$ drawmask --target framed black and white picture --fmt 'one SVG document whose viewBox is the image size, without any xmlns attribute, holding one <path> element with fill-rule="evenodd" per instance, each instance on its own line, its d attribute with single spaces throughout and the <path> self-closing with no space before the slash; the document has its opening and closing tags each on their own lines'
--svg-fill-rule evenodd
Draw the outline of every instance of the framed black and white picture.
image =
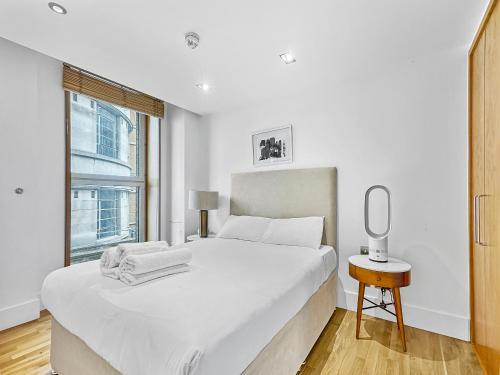
<svg viewBox="0 0 500 375">
<path fill-rule="evenodd" d="M 275 128 L 253 133 L 252 135 L 253 153 L 253 162 L 254 166 L 260 166 L 287 163 L 291 163 L 293 159 L 292 130 L 292 125 L 283 127 Z"/>
</svg>

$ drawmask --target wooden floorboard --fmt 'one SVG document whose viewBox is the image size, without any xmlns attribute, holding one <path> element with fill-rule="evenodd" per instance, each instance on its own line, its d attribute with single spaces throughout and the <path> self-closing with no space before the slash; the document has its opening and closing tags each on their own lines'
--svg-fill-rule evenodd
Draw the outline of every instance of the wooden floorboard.
<svg viewBox="0 0 500 375">
<path fill-rule="evenodd" d="M 44 310 L 38 320 L 5 330 L 0 332 L 0 375 L 43 375 L 50 374 L 49 356 L 50 350 L 50 331 L 51 325 L 50 314 Z"/>
<path fill-rule="evenodd" d="M 419 374 L 426 375 L 468 375 L 483 374 L 471 343 L 410 327 L 404 327 L 407 335 L 407 353 L 403 352 L 399 336 L 397 325 L 391 322 L 363 315 L 359 340 L 355 339 L 356 325 L 356 313 L 338 308 L 334 315 L 323 332 L 307 359 L 299 375 L 393 375 Z"/>
<path fill-rule="evenodd" d="M 413 375 L 417 374 L 428 375 L 467 375 L 482 374 L 477 358 L 470 343 L 406 326 L 408 352 L 403 352 L 396 324 L 372 317 L 363 316 L 359 341 L 355 339 L 356 319 L 355 313 L 341 309 L 337 309 L 307 359 L 299 375 L 391 375 Z M 0 332 L 0 375 L 23 374 L 21 375 L 45 375 L 50 373 L 49 357 L 50 343 L 50 314 L 43 312 L 40 319 Z"/>
</svg>

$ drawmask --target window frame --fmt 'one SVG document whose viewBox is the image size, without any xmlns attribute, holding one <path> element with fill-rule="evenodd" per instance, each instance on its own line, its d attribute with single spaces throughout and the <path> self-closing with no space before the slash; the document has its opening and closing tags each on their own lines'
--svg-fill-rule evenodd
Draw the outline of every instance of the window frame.
<svg viewBox="0 0 500 375">
<path fill-rule="evenodd" d="M 136 111 L 141 118 L 139 123 L 141 124 L 137 136 L 138 149 L 143 150 L 137 153 L 137 172 L 136 176 L 120 176 L 74 173 L 71 172 L 71 110 L 73 94 L 84 95 L 96 102 L 98 100 L 87 95 L 65 90 L 65 130 L 66 136 L 65 159 L 65 242 L 64 265 L 67 266 L 71 265 L 71 213 L 72 195 L 71 190 L 76 186 L 88 185 L 103 186 L 127 186 L 137 188 L 138 214 L 139 225 L 137 234 L 139 242 L 147 241 L 147 230 L 148 206 L 147 202 L 148 182 L 147 170 L 148 168 L 147 158 L 148 152 L 147 141 L 147 137 L 150 119 L 149 115 Z"/>
</svg>

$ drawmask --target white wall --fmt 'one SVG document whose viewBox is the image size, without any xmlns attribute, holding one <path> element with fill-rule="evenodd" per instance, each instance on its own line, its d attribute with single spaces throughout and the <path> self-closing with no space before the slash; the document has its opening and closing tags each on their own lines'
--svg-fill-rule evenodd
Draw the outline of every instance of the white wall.
<svg viewBox="0 0 500 375">
<path fill-rule="evenodd" d="M 249 106 L 238 110 L 206 116 L 203 120 L 209 131 L 209 166 L 210 188 L 220 192 L 223 205 L 211 219 L 212 229 L 218 229 L 228 213 L 228 199 L 231 173 L 266 169 L 252 167 L 251 131 L 289 124 L 293 125 L 294 149 L 294 163 L 279 168 L 334 166 L 338 167 L 339 262 L 339 305 L 355 309 L 357 285 L 348 275 L 348 257 L 359 252 L 359 246 L 368 244 L 363 225 L 363 200 L 366 189 L 373 184 L 383 184 L 389 186 L 393 196 L 393 230 L 390 236 L 390 255 L 404 259 L 412 264 L 412 285 L 402 291 L 406 324 L 456 337 L 467 339 L 469 313 L 468 298 L 467 171 L 467 94 L 466 49 L 461 48 L 403 63 L 377 76 L 343 84 L 328 84 L 302 95 Z M 376 295 L 375 290 L 367 290 L 368 295 Z M 386 313 L 382 312 L 377 316 L 386 317 Z"/>
<path fill-rule="evenodd" d="M 58 61 L 12 43 L 0 38 L 0 131 L 3 142 L 0 151 L 0 231 L 2 240 L 0 246 L 0 329 L 39 317 L 39 294 L 44 277 L 51 271 L 64 265 L 64 196 L 65 146 L 64 95 L 62 87 L 62 64 Z M 22 187 L 25 194 L 19 195 L 14 193 L 15 187 Z"/>
<path fill-rule="evenodd" d="M 195 190 L 208 190 L 209 180 L 209 164 L 207 156 L 208 154 L 208 128 L 203 126 L 201 117 L 186 110 L 186 157 L 185 161 L 186 181 L 185 207 L 188 207 L 188 192 L 190 189 Z M 199 224 L 199 211 L 186 209 L 186 220 L 185 227 L 186 235 L 197 233 Z"/>
<path fill-rule="evenodd" d="M 171 200 L 170 196 L 171 192 L 171 186 L 169 182 L 171 179 L 171 169 L 163 167 L 170 164 L 170 150 L 171 146 L 169 141 L 170 137 L 170 128 L 167 122 L 168 111 L 165 111 L 165 116 L 161 119 L 160 126 L 159 142 L 160 156 L 159 175 L 160 185 L 159 194 L 160 192 L 159 200 L 160 204 L 159 227 L 159 236 L 160 240 L 170 240 L 170 214 Z"/>
<path fill-rule="evenodd" d="M 185 205 L 184 201 L 185 189 L 185 143 L 184 110 L 178 107 L 168 104 L 166 110 L 166 124 L 168 128 L 169 162 L 166 169 L 170 169 L 168 184 L 170 188 L 167 207 L 169 224 L 168 237 L 168 242 L 177 243 L 183 241 L 185 234 L 184 228 L 185 218 Z"/>
<path fill-rule="evenodd" d="M 166 166 L 171 168 L 169 183 L 170 189 L 169 214 L 169 241 L 175 244 L 184 242 L 187 236 L 196 232 L 198 224 L 197 218 L 198 212 L 188 209 L 188 193 L 189 189 L 202 190 L 207 189 L 208 182 L 207 135 L 207 128 L 201 125 L 201 117 L 191 112 L 170 104 L 167 107 L 167 124 L 169 133 L 170 161 Z"/>
</svg>

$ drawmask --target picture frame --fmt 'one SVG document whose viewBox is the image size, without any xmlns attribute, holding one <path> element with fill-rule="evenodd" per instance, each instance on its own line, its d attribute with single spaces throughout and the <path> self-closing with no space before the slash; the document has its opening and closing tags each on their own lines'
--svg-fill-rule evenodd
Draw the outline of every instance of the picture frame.
<svg viewBox="0 0 500 375">
<path fill-rule="evenodd" d="M 283 164 L 293 162 L 293 146 L 292 125 L 288 125 L 286 126 L 263 130 L 252 133 L 253 161 L 253 165 L 256 167 Z"/>
</svg>

